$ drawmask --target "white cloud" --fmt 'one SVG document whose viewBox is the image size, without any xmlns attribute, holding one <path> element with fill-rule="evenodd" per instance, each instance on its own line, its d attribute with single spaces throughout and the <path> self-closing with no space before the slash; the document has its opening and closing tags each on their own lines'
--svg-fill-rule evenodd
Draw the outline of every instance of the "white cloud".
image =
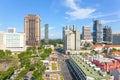
<svg viewBox="0 0 120 80">
<path fill-rule="evenodd" d="M 49 27 L 49 30 L 51 30 L 55 29 L 55 27 Z"/>
<path fill-rule="evenodd" d="M 69 15 L 70 19 L 74 20 L 79 19 L 81 19 L 90 18 L 92 15 L 96 10 L 97 9 L 87 8 L 80 8 L 75 2 L 75 0 L 66 0 L 65 5 L 66 6 L 71 9 L 71 11 L 67 11 L 66 14 Z"/>
<path fill-rule="evenodd" d="M 115 19 L 117 20 L 102 20 L 100 21 L 104 24 L 109 23 L 120 22 L 120 19 Z"/>
<path fill-rule="evenodd" d="M 119 16 L 120 11 L 118 11 L 110 13 L 111 12 L 107 13 L 104 13 L 104 14 L 100 12 L 97 12 L 97 9 L 93 8 L 83 8 L 79 6 L 78 7 L 78 3 L 82 2 L 82 0 L 65 0 L 65 1 L 64 5 L 70 9 L 69 11 L 65 12 L 68 16 L 64 18 L 66 19 L 69 20 L 83 19 L 90 18 L 100 18 L 108 16 L 112 16 L 115 15 L 119 17 L 120 15 Z"/>
</svg>

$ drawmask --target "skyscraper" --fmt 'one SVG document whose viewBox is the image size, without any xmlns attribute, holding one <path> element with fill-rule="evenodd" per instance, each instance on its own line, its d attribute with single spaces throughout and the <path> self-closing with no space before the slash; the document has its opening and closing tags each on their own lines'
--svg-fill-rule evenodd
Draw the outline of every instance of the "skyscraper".
<svg viewBox="0 0 120 80">
<path fill-rule="evenodd" d="M 83 26 L 82 29 L 82 39 L 85 40 L 91 40 L 91 31 L 89 26 Z"/>
<path fill-rule="evenodd" d="M 48 24 L 45 24 L 45 43 L 48 43 Z"/>
<path fill-rule="evenodd" d="M 103 29 L 103 40 L 104 42 L 110 44 L 108 43 L 112 43 L 112 32 L 110 27 L 109 26 L 105 26 Z"/>
<path fill-rule="evenodd" d="M 63 28 L 63 36 L 64 46 L 63 45 L 64 49 L 65 54 L 68 50 L 70 50 L 74 51 L 75 50 L 79 51 L 80 49 L 80 31 L 75 29 L 77 28 L 74 26 L 71 28 L 67 26 Z"/>
<path fill-rule="evenodd" d="M 32 14 L 28 14 L 30 15 L 25 16 L 24 21 L 24 30 L 26 37 L 26 45 L 29 46 L 37 46 L 37 48 L 40 44 L 40 39 L 41 41 L 40 36 L 40 23 L 41 21 L 39 16 Z"/>
<path fill-rule="evenodd" d="M 96 19 L 93 23 L 93 42 L 96 43 L 101 43 L 103 41 L 102 32 L 102 26 L 101 21 L 97 20 Z"/>
</svg>

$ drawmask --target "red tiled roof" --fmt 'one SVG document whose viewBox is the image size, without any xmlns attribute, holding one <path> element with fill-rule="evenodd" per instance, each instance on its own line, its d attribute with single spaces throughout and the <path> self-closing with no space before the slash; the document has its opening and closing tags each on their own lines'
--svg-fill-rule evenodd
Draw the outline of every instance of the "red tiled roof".
<svg viewBox="0 0 120 80">
<path fill-rule="evenodd" d="M 120 55 L 120 52 L 116 51 L 117 52 L 112 52 L 112 54 L 116 54 Z"/>
</svg>

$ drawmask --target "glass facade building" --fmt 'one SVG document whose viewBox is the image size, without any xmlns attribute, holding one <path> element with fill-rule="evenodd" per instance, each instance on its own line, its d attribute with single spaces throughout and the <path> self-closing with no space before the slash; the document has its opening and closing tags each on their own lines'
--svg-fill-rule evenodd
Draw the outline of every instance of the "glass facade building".
<svg viewBox="0 0 120 80">
<path fill-rule="evenodd" d="M 112 32 L 110 27 L 109 26 L 105 26 L 103 29 L 103 39 L 104 43 L 112 43 Z"/>
<path fill-rule="evenodd" d="M 96 43 L 101 43 L 103 41 L 102 32 L 102 26 L 101 21 L 97 20 L 96 19 L 93 23 L 93 42 Z"/>
</svg>

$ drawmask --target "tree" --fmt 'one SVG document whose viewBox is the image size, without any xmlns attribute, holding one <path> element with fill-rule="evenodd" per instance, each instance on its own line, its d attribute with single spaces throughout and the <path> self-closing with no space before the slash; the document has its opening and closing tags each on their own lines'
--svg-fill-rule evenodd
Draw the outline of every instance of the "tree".
<svg viewBox="0 0 120 80">
<path fill-rule="evenodd" d="M 13 53 L 9 50 L 5 50 L 5 55 L 7 55 L 7 56 L 12 54 Z"/>
<path fill-rule="evenodd" d="M 19 80 L 17 79 L 21 80 L 21 78 L 22 78 L 26 75 L 28 71 L 26 70 L 22 70 L 15 79 L 15 80 Z"/>
<path fill-rule="evenodd" d="M 116 48 L 112 48 L 113 53 L 114 52 L 118 50 Z"/>
<path fill-rule="evenodd" d="M 0 72 L 0 80 L 6 80 L 10 78 L 14 72 L 14 68 L 10 67 L 12 68 L 10 68 L 6 71 L 2 72 Z"/>
<path fill-rule="evenodd" d="M 34 79 L 35 78 L 37 80 L 45 80 L 42 78 L 42 74 L 39 70 L 35 70 L 32 75 Z"/>
<path fill-rule="evenodd" d="M 5 52 L 2 50 L 0 50 L 0 57 L 1 59 L 4 55 L 5 57 Z"/>
</svg>

